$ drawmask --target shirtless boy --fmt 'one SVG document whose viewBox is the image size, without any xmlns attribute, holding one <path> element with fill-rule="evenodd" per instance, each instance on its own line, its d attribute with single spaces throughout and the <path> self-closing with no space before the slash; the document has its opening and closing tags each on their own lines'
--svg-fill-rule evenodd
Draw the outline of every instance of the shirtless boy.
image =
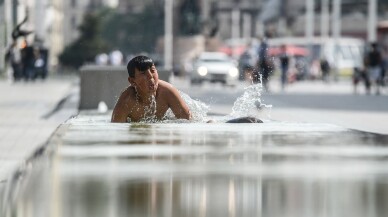
<svg viewBox="0 0 388 217">
<path fill-rule="evenodd" d="M 191 116 L 190 111 L 187 105 L 180 95 L 177 89 L 167 82 L 158 79 L 158 72 L 153 62 L 149 57 L 143 56 L 137 56 L 130 60 L 127 66 L 127 70 L 129 75 L 128 79 L 129 85 L 121 94 L 113 110 L 111 122 L 138 122 L 148 118 L 160 120 L 165 116 L 166 111 L 170 108 L 177 119 L 185 119 L 190 120 Z"/>
</svg>

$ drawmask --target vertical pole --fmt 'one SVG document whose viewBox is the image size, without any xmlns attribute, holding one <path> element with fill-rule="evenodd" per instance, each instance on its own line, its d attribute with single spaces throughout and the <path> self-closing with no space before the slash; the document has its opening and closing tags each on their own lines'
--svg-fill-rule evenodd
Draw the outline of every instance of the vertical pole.
<svg viewBox="0 0 388 217">
<path fill-rule="evenodd" d="M 341 0 L 333 0 L 333 17 L 332 24 L 333 22 L 332 29 L 334 39 L 338 40 L 338 39 L 341 35 Z"/>
<path fill-rule="evenodd" d="M 333 27 L 332 32 L 334 40 L 334 65 L 335 63 L 334 70 L 334 79 L 337 80 L 340 73 L 340 63 L 338 54 L 339 50 L 339 39 L 341 36 L 341 0 L 333 0 L 333 15 L 332 24 L 333 22 L 332 29 Z"/>
<path fill-rule="evenodd" d="M 305 33 L 305 37 L 307 41 L 307 46 L 310 51 L 312 51 L 312 45 L 314 33 L 314 0 L 306 0 L 306 18 Z M 307 59 L 307 63 L 309 67 L 313 62 L 313 58 L 312 55 L 309 55 Z M 308 73 L 310 73 L 310 72 L 308 69 Z"/>
<path fill-rule="evenodd" d="M 312 0 L 306 0 L 306 19 L 305 32 L 305 36 L 307 40 L 308 40 L 310 44 L 312 40 L 312 38 L 314 35 L 314 1 Z"/>
<path fill-rule="evenodd" d="M 165 70 L 172 70 L 173 61 L 172 56 L 173 58 L 173 0 L 165 0 L 165 5 L 164 9 L 165 13 L 165 21 L 164 28 L 165 32 L 164 41 L 164 66 Z"/>
<path fill-rule="evenodd" d="M 277 31 L 280 35 L 280 36 L 284 36 L 287 35 L 288 31 L 288 27 L 286 21 L 287 17 L 287 13 L 288 1 L 282 0 L 284 1 L 280 1 L 281 4 L 279 10 L 280 15 L 279 18 L 278 22 Z"/>
<path fill-rule="evenodd" d="M 4 13 L 6 9 L 5 8 L 5 4 L 3 0 L 1 4 L 0 2 L 0 75 L 1 73 L 1 72 L 5 71 L 5 65 L 4 58 L 6 46 L 5 41 L 5 15 Z"/>
<path fill-rule="evenodd" d="M 239 39 L 240 35 L 240 11 L 238 6 L 236 4 L 235 7 L 232 11 L 232 15 L 231 13 L 232 19 L 232 24 L 231 29 L 232 39 L 237 41 Z M 233 52 L 232 54 L 234 58 L 237 58 L 237 54 L 235 52 L 235 45 L 233 44 L 232 46 Z"/>
<path fill-rule="evenodd" d="M 321 37 L 322 39 L 326 39 L 329 35 L 329 0 L 322 0 L 321 3 Z"/>
<path fill-rule="evenodd" d="M 252 24 L 251 16 L 252 15 L 244 13 L 246 14 L 243 15 L 243 37 L 247 39 L 251 38 L 251 30 L 252 32 L 251 28 Z"/>
<path fill-rule="evenodd" d="M 255 31 L 256 36 L 260 36 L 260 37 L 264 36 L 265 30 L 265 26 L 264 22 L 260 19 L 255 19 L 257 20 L 256 27 L 256 33 Z"/>
<path fill-rule="evenodd" d="M 375 42 L 377 39 L 376 33 L 377 21 L 377 0 L 369 0 L 368 3 L 368 34 L 367 36 L 368 42 Z"/>
<path fill-rule="evenodd" d="M 6 72 L 6 65 L 4 61 L 5 51 L 9 44 L 10 44 L 11 38 L 12 26 L 13 28 L 12 21 L 12 14 L 11 14 L 13 10 L 11 2 L 11 0 L 4 0 L 0 8 L 1 12 L 0 13 L 0 61 L 0 71 Z"/>
<path fill-rule="evenodd" d="M 209 0 L 202 0 L 202 14 L 203 20 L 208 21 L 210 12 L 209 4 Z"/>
<path fill-rule="evenodd" d="M 240 28 L 239 21 L 240 21 L 239 17 L 240 19 L 240 14 L 238 9 L 234 8 L 232 11 L 232 23 L 231 30 L 232 38 L 235 39 L 239 38 Z"/>
</svg>

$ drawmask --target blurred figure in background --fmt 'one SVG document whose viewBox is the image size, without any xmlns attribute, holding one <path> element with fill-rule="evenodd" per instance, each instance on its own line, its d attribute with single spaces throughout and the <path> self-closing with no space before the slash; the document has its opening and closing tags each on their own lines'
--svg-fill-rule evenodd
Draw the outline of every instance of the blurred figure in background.
<svg viewBox="0 0 388 217">
<path fill-rule="evenodd" d="M 123 55 L 120 50 L 116 50 L 112 51 L 109 55 L 109 61 L 111 65 L 118 66 L 123 64 Z"/>
<path fill-rule="evenodd" d="M 104 53 L 102 53 L 98 54 L 95 58 L 95 63 L 98 65 L 107 65 L 109 60 L 109 56 L 108 55 Z"/>
<path fill-rule="evenodd" d="M 308 79 L 313 80 L 317 80 L 315 79 L 319 78 L 321 72 L 320 61 L 319 59 L 316 59 L 312 60 L 309 71 L 309 74 Z"/>
<path fill-rule="evenodd" d="M 11 66 L 12 67 L 13 81 L 17 82 L 18 81 L 22 78 L 22 63 L 21 54 L 20 50 L 17 45 L 17 41 L 13 41 L 9 49 L 7 50 L 6 55 L 6 60 Z"/>
<path fill-rule="evenodd" d="M 43 49 L 37 48 L 35 48 L 34 51 L 34 71 L 35 78 L 42 77 L 40 78 L 44 80 L 46 78 L 48 73 L 47 68 L 47 57 L 45 53 L 44 54 Z"/>
<path fill-rule="evenodd" d="M 329 77 L 331 68 L 329 63 L 326 57 L 325 56 L 321 58 L 320 63 L 320 67 L 322 75 L 322 79 L 324 82 L 328 82 L 329 81 Z"/>
<path fill-rule="evenodd" d="M 287 53 L 287 47 L 286 45 L 282 45 L 281 48 L 281 52 L 279 56 L 281 72 L 281 87 L 283 92 L 285 88 L 285 87 L 288 82 L 288 73 L 290 60 L 290 56 Z"/>
<path fill-rule="evenodd" d="M 36 77 L 35 70 L 35 61 L 34 48 L 28 44 L 27 40 L 24 40 L 23 43 L 21 51 L 22 57 L 22 70 L 23 72 L 24 80 L 27 81 L 29 80 L 34 81 Z"/>
<path fill-rule="evenodd" d="M 366 59 L 366 64 L 368 72 L 368 76 L 370 81 L 372 85 L 375 89 L 375 94 L 378 95 L 380 94 L 381 76 L 382 72 L 381 68 L 382 64 L 382 56 L 379 50 L 378 51 L 378 46 L 376 42 L 372 42 L 370 50 L 367 54 Z"/>
<path fill-rule="evenodd" d="M 366 93 L 369 93 L 370 91 L 370 82 L 367 73 L 367 69 L 366 71 L 365 67 L 354 67 L 353 72 L 353 77 L 352 75 L 353 83 L 353 88 L 354 94 L 357 94 L 358 92 L 358 83 L 360 82 L 364 83 Z"/>
<path fill-rule="evenodd" d="M 382 64 L 381 81 L 381 86 L 385 86 L 387 82 L 386 76 L 386 72 L 388 69 L 388 46 L 386 45 L 385 44 L 382 54 Z"/>
<path fill-rule="evenodd" d="M 271 73 L 274 67 L 273 60 L 268 54 L 268 44 L 265 38 L 262 38 L 261 41 L 258 51 L 258 61 L 257 66 L 258 70 L 254 70 L 253 75 L 253 83 L 258 83 L 260 80 L 260 75 L 258 74 L 261 74 L 261 81 L 265 90 L 269 91 L 268 83 L 271 75 Z"/>
<path fill-rule="evenodd" d="M 258 58 L 257 53 L 258 46 L 257 43 L 256 44 L 254 40 L 251 40 L 248 45 L 246 49 L 242 54 L 240 57 L 239 61 L 240 71 L 240 80 L 244 80 L 252 82 L 253 75 L 256 63 Z"/>
<path fill-rule="evenodd" d="M 239 61 L 240 73 L 241 71 L 239 79 L 242 80 L 252 80 L 253 73 L 255 62 L 254 55 L 250 50 L 248 47 L 241 55 Z"/>
</svg>

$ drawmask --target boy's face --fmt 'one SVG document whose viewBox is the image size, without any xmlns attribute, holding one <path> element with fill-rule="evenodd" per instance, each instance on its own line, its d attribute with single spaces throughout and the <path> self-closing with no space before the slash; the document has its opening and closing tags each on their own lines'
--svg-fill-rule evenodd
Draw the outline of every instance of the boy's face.
<svg viewBox="0 0 388 217">
<path fill-rule="evenodd" d="M 131 86 L 135 86 L 137 90 L 143 93 L 155 93 L 157 89 L 158 85 L 158 73 L 155 66 L 153 64 L 151 67 L 143 71 L 139 70 L 140 69 L 135 68 L 135 74 L 134 78 L 129 77 L 129 82 L 133 85 Z"/>
</svg>

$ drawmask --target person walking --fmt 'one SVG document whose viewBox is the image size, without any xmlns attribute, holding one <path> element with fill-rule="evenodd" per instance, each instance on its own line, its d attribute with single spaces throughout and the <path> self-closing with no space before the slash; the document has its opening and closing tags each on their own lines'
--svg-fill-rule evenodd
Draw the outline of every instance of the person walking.
<svg viewBox="0 0 388 217">
<path fill-rule="evenodd" d="M 326 57 L 322 57 L 324 58 L 321 58 L 320 62 L 320 66 L 322 79 L 324 82 L 329 82 L 329 77 L 331 68 L 329 63 Z"/>
<path fill-rule="evenodd" d="M 273 62 L 272 58 L 268 54 L 268 44 L 265 38 L 263 38 L 259 47 L 258 52 L 258 65 L 257 63 L 258 68 L 259 69 L 254 71 L 253 79 L 253 83 L 257 83 L 260 81 L 260 77 L 259 72 L 261 75 L 261 80 L 264 90 L 269 91 L 269 87 L 268 85 L 272 70 L 273 70 Z"/>
<path fill-rule="evenodd" d="M 7 51 L 6 53 L 6 57 L 7 63 L 8 61 L 11 66 L 13 71 L 13 81 L 17 82 L 18 81 L 22 78 L 22 58 L 20 50 L 17 45 L 17 41 L 13 41 L 10 47 Z"/>
<path fill-rule="evenodd" d="M 289 67 L 290 57 L 287 53 L 287 47 L 286 45 L 282 45 L 281 48 L 281 52 L 279 56 L 280 65 L 281 71 L 281 86 L 283 92 L 285 88 L 285 87 L 288 82 L 288 71 Z"/>
<path fill-rule="evenodd" d="M 366 62 L 368 72 L 368 76 L 371 83 L 371 85 L 375 87 L 375 94 L 378 95 L 380 94 L 381 77 L 382 71 L 382 56 L 379 50 L 378 49 L 378 44 L 374 41 L 371 45 L 370 51 L 367 53 Z"/>
</svg>

